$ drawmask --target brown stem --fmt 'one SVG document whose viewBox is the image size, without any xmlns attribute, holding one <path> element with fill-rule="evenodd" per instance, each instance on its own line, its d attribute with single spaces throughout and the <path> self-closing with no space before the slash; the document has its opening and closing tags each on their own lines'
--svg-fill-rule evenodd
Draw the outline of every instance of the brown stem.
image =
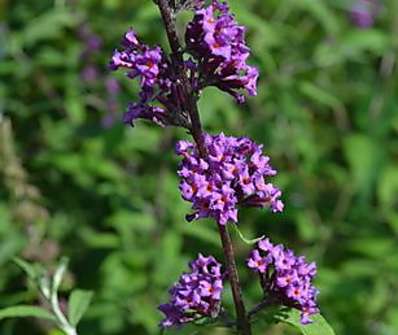
<svg viewBox="0 0 398 335">
<path fill-rule="evenodd" d="M 183 95 L 183 99 L 182 103 L 184 110 L 188 112 L 191 122 L 191 133 L 197 145 L 199 153 L 202 157 L 206 157 L 207 153 L 205 147 L 203 139 L 203 133 L 197 105 L 197 100 L 188 77 L 183 58 L 183 52 L 177 34 L 175 26 L 175 19 L 172 10 L 169 5 L 168 0 L 157 0 L 157 4 L 160 10 L 162 18 L 167 34 L 168 39 L 172 52 L 171 57 L 176 77 Z M 249 320 L 242 297 L 241 287 L 239 282 L 239 278 L 235 261 L 234 252 L 230 236 L 226 227 L 218 224 L 228 273 L 228 276 L 231 286 L 237 317 L 237 328 L 241 335 L 251 335 L 251 328 Z"/>
<path fill-rule="evenodd" d="M 165 27 L 172 52 L 171 56 L 174 67 L 176 77 L 178 78 L 179 88 L 182 90 L 184 98 L 183 104 L 191 119 L 191 133 L 198 147 L 199 153 L 204 157 L 207 155 L 203 141 L 202 128 L 195 95 L 193 93 L 192 87 L 187 75 L 187 72 L 184 64 L 182 50 L 175 27 L 175 20 L 171 8 L 169 7 L 168 0 L 158 0 L 157 3 L 158 4 Z"/>
<path fill-rule="evenodd" d="M 242 293 L 237 268 L 236 266 L 234 252 L 232 243 L 227 227 L 219 224 L 218 226 L 223 248 L 225 260 L 227 264 L 227 268 L 228 276 L 231 286 L 237 317 L 237 326 L 242 335 L 251 335 L 251 328 L 250 323 L 245 307 L 242 297 Z"/>
</svg>

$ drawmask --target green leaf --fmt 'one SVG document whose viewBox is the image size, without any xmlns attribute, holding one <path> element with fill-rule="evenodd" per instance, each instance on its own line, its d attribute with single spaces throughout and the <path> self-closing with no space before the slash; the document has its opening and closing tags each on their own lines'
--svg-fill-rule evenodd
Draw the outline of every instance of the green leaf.
<svg viewBox="0 0 398 335">
<path fill-rule="evenodd" d="M 75 290 L 71 293 L 69 301 L 68 318 L 72 326 L 76 326 L 86 311 L 90 304 L 93 296 L 93 292 L 84 290 Z"/>
<path fill-rule="evenodd" d="M 16 232 L 12 232 L 10 231 L 7 235 L 7 239 L 2 239 L 2 240 L 0 244 L 0 266 L 2 266 L 6 263 L 10 261 L 10 260 L 21 252 L 24 246 L 25 242 L 24 238 L 17 233 Z M 1 220 L 0 222 L 3 223 Z"/>
<path fill-rule="evenodd" d="M 65 273 L 67 269 L 69 261 L 68 258 L 64 257 L 60 260 L 60 261 L 56 270 L 53 277 L 52 282 L 52 292 L 57 292 L 59 287 L 60 286 L 63 279 Z"/>
<path fill-rule="evenodd" d="M 282 322 L 290 325 L 297 329 L 304 335 L 335 335 L 334 331 L 324 318 L 320 314 L 316 314 L 310 318 L 314 321 L 310 324 L 304 325 L 300 323 L 300 312 L 295 309 L 291 309 L 286 312 L 276 315 L 276 318 Z"/>
<path fill-rule="evenodd" d="M 22 259 L 16 257 L 12 260 L 28 275 L 29 278 L 33 280 L 36 278 L 37 278 L 38 274 L 34 266 L 30 264 Z"/>
<path fill-rule="evenodd" d="M 88 227 L 82 227 L 79 233 L 84 242 L 92 249 L 98 248 L 105 249 L 110 249 L 118 247 L 120 244 L 120 237 L 114 233 L 108 232 L 110 233 L 104 232 L 98 232 Z"/>
<path fill-rule="evenodd" d="M 251 245 L 251 244 L 255 244 L 265 237 L 265 235 L 261 236 L 257 238 L 251 239 L 247 239 L 247 238 L 243 236 L 242 232 L 241 232 L 236 224 L 233 224 L 233 226 L 241 239 L 244 243 Z"/>
<path fill-rule="evenodd" d="M 354 182 L 356 185 L 357 190 L 361 191 L 362 195 L 368 196 L 372 187 L 373 187 L 383 161 L 379 143 L 369 136 L 362 134 L 353 134 L 346 137 L 343 141 L 343 145 L 344 153 L 350 167 Z"/>
<path fill-rule="evenodd" d="M 333 108 L 343 108 L 342 103 L 332 94 L 325 89 L 313 84 L 313 83 L 307 81 L 303 81 L 305 82 L 300 83 L 300 88 L 301 92 L 307 96 L 312 100 L 326 106 Z"/>
<path fill-rule="evenodd" d="M 350 60 L 358 61 L 368 52 L 372 53 L 379 56 L 383 55 L 387 51 L 390 44 L 388 36 L 384 33 L 376 30 L 368 29 L 369 30 L 350 31 L 345 34 L 338 40 L 334 43 L 329 43 L 319 44 L 316 49 L 315 56 L 315 62 L 321 66 L 328 66 Z"/>
<path fill-rule="evenodd" d="M 58 37 L 64 28 L 71 27 L 77 22 L 77 16 L 69 11 L 61 9 L 54 9 L 54 10 L 45 12 L 41 15 L 30 21 L 29 23 L 23 31 L 23 32 L 18 35 L 20 45 L 25 47 L 29 47 L 39 42 L 39 41 L 53 39 Z M 52 29 L 48 29 L 49 26 Z"/>
<path fill-rule="evenodd" d="M 20 306 L 15 306 L 2 309 L 0 309 L 0 319 L 11 318 L 29 317 L 33 317 L 50 320 L 55 320 L 55 318 L 51 313 L 44 309 L 39 307 L 24 305 L 18 305 Z"/>
<path fill-rule="evenodd" d="M 291 5 L 298 7 L 298 8 L 307 12 L 316 19 L 329 34 L 336 34 L 340 31 L 340 26 L 338 21 L 336 17 L 330 9 L 326 4 L 320 1 L 308 0 L 293 0 L 295 1 L 290 1 Z"/>
<path fill-rule="evenodd" d="M 357 237 L 352 239 L 349 243 L 348 248 L 360 254 L 365 255 L 370 258 L 376 258 L 383 259 L 387 255 L 393 254 L 396 249 L 396 242 L 394 238 L 378 236 L 374 236 L 370 237 Z"/>
<path fill-rule="evenodd" d="M 385 168 L 384 171 L 381 171 L 379 176 L 378 191 L 378 195 L 382 209 L 387 209 L 394 208 L 397 201 L 396 199 L 396 195 L 398 191 L 398 167 L 395 163 L 394 165 L 390 165 Z"/>
</svg>

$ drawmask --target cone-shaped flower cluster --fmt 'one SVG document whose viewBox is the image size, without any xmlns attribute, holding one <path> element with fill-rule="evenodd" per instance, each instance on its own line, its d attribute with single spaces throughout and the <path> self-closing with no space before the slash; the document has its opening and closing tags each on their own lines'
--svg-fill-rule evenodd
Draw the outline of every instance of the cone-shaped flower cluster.
<svg viewBox="0 0 398 335">
<path fill-rule="evenodd" d="M 178 173 L 181 178 L 180 190 L 184 199 L 191 202 L 194 214 L 187 216 L 188 220 L 210 217 L 214 218 L 219 224 L 224 225 L 229 221 L 238 222 L 238 205 L 255 206 L 270 206 L 273 212 L 279 212 L 283 210 L 283 204 L 279 199 L 281 191 L 266 180 L 269 177 L 276 175 L 276 171 L 269 165 L 269 157 L 262 154 L 262 146 L 258 145 L 248 138 L 242 138 L 228 137 L 223 134 L 212 136 L 205 133 L 204 141 L 207 152 L 206 160 L 200 157 L 197 148 L 193 143 L 186 141 L 177 142 L 176 150 L 177 154 L 183 157 Z"/>
<path fill-rule="evenodd" d="M 165 328 L 180 325 L 204 317 L 210 317 L 214 318 L 218 316 L 221 306 L 221 298 L 223 287 L 221 268 L 221 264 L 217 262 L 215 258 L 211 256 L 207 257 L 199 254 L 198 258 L 190 263 L 190 272 L 182 275 L 177 283 L 171 288 L 169 292 L 171 296 L 170 302 L 159 306 L 159 309 L 165 314 L 165 318 L 161 323 L 161 327 Z"/>
<path fill-rule="evenodd" d="M 299 309 L 301 312 L 301 323 L 306 324 L 311 322 L 310 316 L 319 312 L 316 301 L 318 290 L 312 285 L 312 281 L 316 273 L 316 264 L 307 262 L 304 256 L 295 256 L 292 250 L 287 249 L 282 245 L 273 245 L 268 238 L 258 242 L 258 248 L 254 249 L 247 261 L 248 267 L 260 274 L 261 282 L 264 292 L 267 295 L 275 302 Z"/>
<path fill-rule="evenodd" d="M 195 16 L 188 26 L 185 37 L 188 50 L 193 54 L 199 65 L 201 80 L 201 86 L 213 85 L 233 95 L 238 102 L 244 102 L 245 98 L 241 91 L 246 90 L 249 95 L 256 95 L 257 92 L 256 87 L 259 74 L 256 68 L 248 65 L 246 61 L 250 54 L 250 50 L 247 46 L 245 40 L 245 27 L 238 25 L 234 17 L 230 12 L 227 4 L 217 0 L 213 0 L 211 5 L 205 8 L 196 11 Z"/>
</svg>

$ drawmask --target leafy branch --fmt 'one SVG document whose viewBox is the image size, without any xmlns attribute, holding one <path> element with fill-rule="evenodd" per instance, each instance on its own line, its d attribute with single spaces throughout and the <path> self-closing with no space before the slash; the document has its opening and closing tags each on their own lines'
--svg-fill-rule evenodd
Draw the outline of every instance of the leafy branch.
<svg viewBox="0 0 398 335">
<path fill-rule="evenodd" d="M 68 308 L 68 313 L 63 312 L 59 299 L 59 290 L 68 266 L 68 259 L 64 258 L 60 261 L 53 275 L 37 264 L 31 264 L 19 258 L 15 258 L 14 261 L 27 275 L 37 288 L 49 307 L 48 309 L 38 306 L 20 305 L 2 309 L 0 311 L 0 320 L 6 318 L 33 317 L 47 320 L 53 322 L 53 324 L 67 335 L 78 335 L 77 326 L 90 304 L 93 294 L 91 291 L 79 290 L 73 290 L 69 297 Z"/>
</svg>

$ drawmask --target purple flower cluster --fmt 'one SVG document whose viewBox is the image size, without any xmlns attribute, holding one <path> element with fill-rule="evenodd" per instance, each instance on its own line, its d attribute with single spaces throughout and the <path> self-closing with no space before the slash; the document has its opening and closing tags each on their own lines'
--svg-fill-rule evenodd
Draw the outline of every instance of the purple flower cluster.
<svg viewBox="0 0 398 335">
<path fill-rule="evenodd" d="M 279 198 L 282 192 L 270 183 L 266 182 L 266 178 L 276 175 L 276 171 L 269 165 L 269 157 L 263 155 L 262 146 L 258 145 L 248 138 L 242 138 L 228 137 L 223 134 L 212 136 L 205 133 L 204 142 L 207 152 L 206 160 L 200 157 L 197 148 L 193 143 L 186 141 L 177 142 L 176 150 L 177 154 L 183 157 L 178 173 L 181 178 L 180 189 L 184 199 L 191 202 L 194 214 L 187 216 L 188 220 L 210 217 L 214 218 L 219 224 L 224 225 L 229 221 L 238 222 L 238 205 L 255 206 L 270 206 L 273 212 L 279 212 L 283 210 L 283 204 Z"/>
<path fill-rule="evenodd" d="M 123 119 L 125 123 L 132 124 L 137 118 L 148 119 L 162 126 L 169 124 L 168 115 L 163 107 L 150 105 L 150 102 L 156 101 L 161 101 L 166 105 L 168 105 L 172 79 L 170 71 L 170 65 L 164 52 L 160 47 L 154 47 L 152 48 L 147 45 L 140 42 L 135 32 L 130 29 L 124 36 L 122 43 L 122 50 L 115 50 L 110 63 L 110 69 L 115 70 L 122 68 L 127 69 L 127 76 L 132 79 L 138 78 L 140 85 L 140 101 L 137 103 L 130 103 Z M 175 108 L 175 105 L 169 103 L 169 107 Z"/>
<path fill-rule="evenodd" d="M 120 51 L 116 50 L 113 55 L 110 65 L 113 71 L 122 68 L 126 68 L 128 71 L 128 76 L 133 79 L 139 77 L 141 86 L 144 90 L 145 93 L 151 94 L 156 84 L 161 82 L 162 79 L 160 73 L 162 68 L 167 68 L 167 64 L 163 60 L 163 50 L 159 47 L 151 48 L 144 44 L 140 43 L 135 32 L 130 29 L 125 35 L 122 44 L 125 48 Z"/>
<path fill-rule="evenodd" d="M 245 96 L 241 91 L 245 91 L 250 95 L 256 95 L 257 91 L 256 87 L 259 74 L 256 68 L 248 65 L 246 61 L 249 56 L 250 51 L 245 42 L 245 28 L 238 25 L 226 4 L 217 0 L 213 0 L 210 6 L 203 7 L 204 1 L 197 0 L 189 4 L 194 8 L 195 14 L 193 19 L 187 26 L 186 35 L 187 51 L 191 56 L 184 61 L 185 74 L 191 84 L 194 96 L 198 96 L 201 90 L 208 86 L 214 86 L 234 96 L 238 102 L 245 102 Z M 110 64 L 111 70 L 126 69 L 128 77 L 132 79 L 138 78 L 140 83 L 140 98 L 138 102 L 129 104 L 128 110 L 123 119 L 125 123 L 132 124 L 138 118 L 150 120 L 162 126 L 172 125 L 189 127 L 189 119 L 185 110 L 181 107 L 184 103 L 184 96 L 180 80 L 174 75 L 171 62 L 163 50 L 159 47 L 151 47 L 140 42 L 134 30 L 129 30 L 124 36 L 121 49 L 114 51 Z"/>
<path fill-rule="evenodd" d="M 197 61 L 200 75 L 199 87 L 204 87 L 210 85 L 216 86 L 220 89 L 229 93 L 235 97 L 238 102 L 244 102 L 245 98 L 241 91 L 246 90 L 249 95 L 257 95 L 256 87 L 259 74 L 256 68 L 248 65 L 246 61 L 249 56 L 250 51 L 245 42 L 245 27 L 238 25 L 234 17 L 230 12 L 227 4 L 217 0 L 213 0 L 211 5 L 205 8 L 197 10 L 193 19 L 188 25 L 185 37 L 187 48 Z"/>
<path fill-rule="evenodd" d="M 169 303 L 160 305 L 159 308 L 165 315 L 165 319 L 159 324 L 164 328 L 181 325 L 185 323 L 193 321 L 203 317 L 210 317 L 214 318 L 218 316 L 221 306 L 221 298 L 223 287 L 223 276 L 221 272 L 221 265 L 213 256 L 205 257 L 199 253 L 198 258 L 190 263 L 190 272 L 182 274 L 179 280 L 169 291 L 171 298 Z"/>
<path fill-rule="evenodd" d="M 361 28 L 368 28 L 373 26 L 376 17 L 380 9 L 380 4 L 378 0 L 357 0 L 350 10 L 351 21 L 357 26 Z"/>
<path fill-rule="evenodd" d="M 301 312 L 301 324 L 307 324 L 312 322 L 310 316 L 319 312 L 316 301 L 318 290 L 312 285 L 312 281 L 316 273 L 316 264 L 307 262 L 304 256 L 295 256 L 292 250 L 287 249 L 282 245 L 273 245 L 268 238 L 258 242 L 258 247 L 252 251 L 247 261 L 248 267 L 260 274 L 261 282 L 264 292 L 275 302 L 299 309 Z"/>
<path fill-rule="evenodd" d="M 99 36 L 93 32 L 90 26 L 87 22 L 83 22 L 78 28 L 77 34 L 80 40 L 83 44 L 83 49 L 80 55 L 81 60 L 86 63 L 84 67 L 81 72 L 81 77 L 83 81 L 89 84 L 95 84 L 101 76 L 100 69 L 99 71 L 98 67 L 95 62 L 95 57 L 99 52 L 102 46 L 103 42 L 100 36 Z"/>
<path fill-rule="evenodd" d="M 116 116 L 119 108 L 118 99 L 118 95 L 120 90 L 120 86 L 117 80 L 113 78 L 107 78 L 105 81 L 105 85 L 107 96 L 106 102 L 107 108 L 107 112 L 102 119 L 102 126 L 105 128 L 110 128 L 114 124 L 116 120 Z"/>
<path fill-rule="evenodd" d="M 101 123 L 104 128 L 109 128 L 114 124 L 119 108 L 118 97 L 120 89 L 119 84 L 117 80 L 109 76 L 108 71 L 105 74 L 102 68 L 98 66 L 98 62 L 96 59 L 103 45 L 103 41 L 101 37 L 94 32 L 90 26 L 88 21 L 80 23 L 77 32 L 78 37 L 84 46 L 80 55 L 81 60 L 84 66 L 81 72 L 81 77 L 87 88 L 95 91 L 98 87 L 98 83 L 104 83 L 106 94 L 104 95 L 98 96 L 98 100 L 102 102 L 98 105 L 106 105 L 106 113 L 102 118 Z"/>
<path fill-rule="evenodd" d="M 80 40 L 84 43 L 84 48 L 81 54 L 81 59 L 86 59 L 98 53 L 101 48 L 103 44 L 102 38 L 98 35 L 93 32 L 90 26 L 87 22 L 85 22 L 80 25 L 78 29 L 78 36 Z"/>
</svg>

